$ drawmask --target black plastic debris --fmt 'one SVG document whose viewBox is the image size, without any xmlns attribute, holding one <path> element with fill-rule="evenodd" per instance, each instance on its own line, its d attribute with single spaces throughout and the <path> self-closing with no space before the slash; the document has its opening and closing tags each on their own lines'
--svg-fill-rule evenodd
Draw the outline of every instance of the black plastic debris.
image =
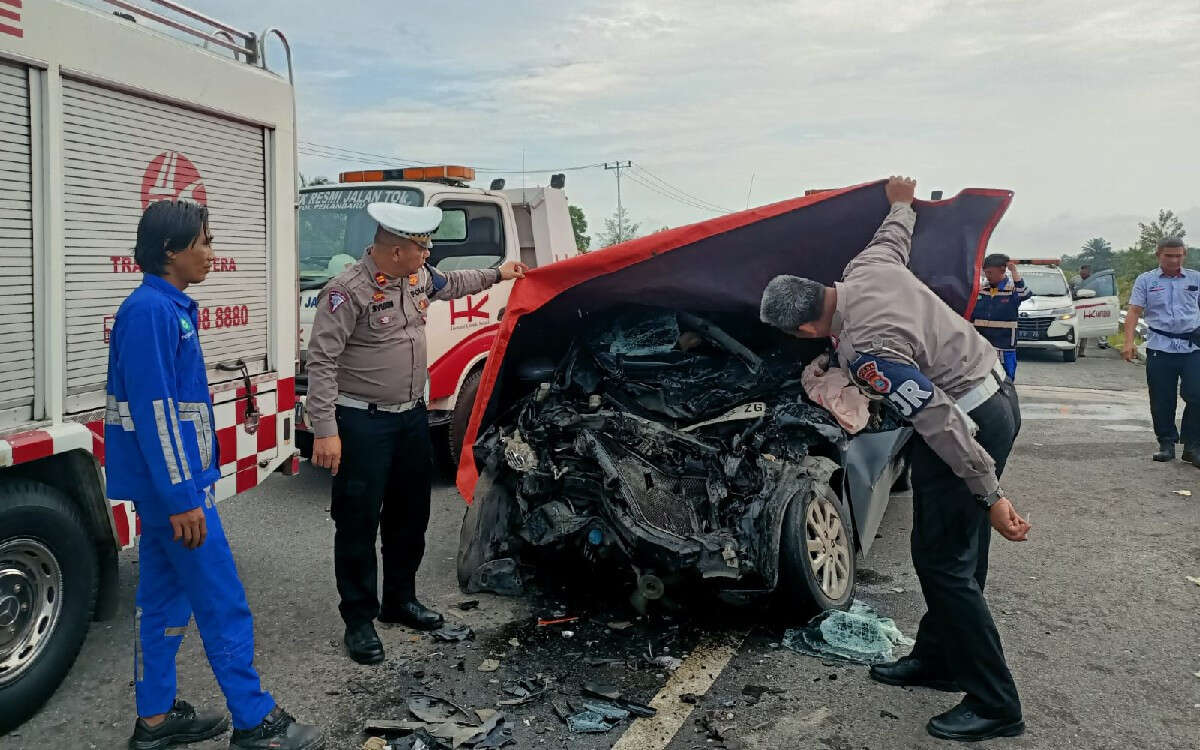
<svg viewBox="0 0 1200 750">
<path fill-rule="evenodd" d="M 447 623 L 440 628 L 431 632 L 432 637 L 436 640 L 444 642 L 458 642 L 473 639 L 475 635 L 473 630 L 465 624 Z"/>
<path fill-rule="evenodd" d="M 454 605 L 456 608 L 462 611 L 469 611 L 477 609 L 480 603 L 479 600 L 467 600 Z"/>
</svg>

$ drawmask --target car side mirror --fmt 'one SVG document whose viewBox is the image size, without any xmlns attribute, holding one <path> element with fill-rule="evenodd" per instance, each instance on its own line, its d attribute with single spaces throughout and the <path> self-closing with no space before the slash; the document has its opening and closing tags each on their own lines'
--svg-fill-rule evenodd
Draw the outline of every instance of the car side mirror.
<svg viewBox="0 0 1200 750">
<path fill-rule="evenodd" d="M 1092 289 L 1081 289 L 1076 291 L 1075 296 L 1076 299 L 1088 299 L 1096 297 L 1096 291 Z"/>
</svg>

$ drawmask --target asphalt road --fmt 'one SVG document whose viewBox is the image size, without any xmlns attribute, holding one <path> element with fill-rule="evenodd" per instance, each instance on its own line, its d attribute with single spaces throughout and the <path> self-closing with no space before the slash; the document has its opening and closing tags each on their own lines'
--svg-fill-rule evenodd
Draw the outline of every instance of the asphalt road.
<svg viewBox="0 0 1200 750">
<path fill-rule="evenodd" d="M 640 619 L 620 602 L 596 606 L 593 581 L 579 580 L 557 599 L 478 596 L 479 608 L 462 612 L 452 562 L 464 505 L 449 485 L 438 486 L 419 587 L 426 602 L 476 630 L 476 640 L 447 645 L 400 628 L 381 631 L 389 659 L 378 667 L 358 667 L 343 655 L 332 572 L 327 476 L 306 467 L 299 478 L 276 477 L 257 490 L 223 502 L 221 510 L 256 619 L 258 665 L 268 688 L 291 713 L 326 727 L 334 748 L 359 748 L 367 719 L 404 719 L 406 698 L 415 692 L 437 693 L 474 708 L 494 707 L 514 679 L 552 679 L 552 695 L 574 698 L 587 679 L 613 682 L 629 697 L 647 702 L 667 686 L 656 703 L 680 728 L 623 725 L 603 735 L 569 735 L 545 702 L 507 708 L 519 748 L 825 748 L 930 748 L 946 746 L 923 732 L 927 718 L 954 705 L 957 695 L 885 687 L 867 680 L 865 667 L 832 665 L 778 647 L 783 628 L 755 612 L 732 615 L 702 607 Z M 1155 465 L 1142 368 L 1096 352 L 1073 365 L 1040 355 L 1023 356 L 1018 375 L 1025 423 L 1003 483 L 1034 524 L 1030 542 L 1013 545 L 994 535 L 988 594 L 1022 697 L 1029 730 L 1023 738 L 983 743 L 996 748 L 1200 748 L 1200 640 L 1200 588 L 1185 578 L 1200 575 L 1200 470 L 1179 463 Z M 137 553 L 121 554 L 121 607 L 114 621 L 94 624 L 76 666 L 49 705 L 16 732 L 0 739 L 0 748 L 122 748 L 133 723 L 131 636 Z M 912 508 L 907 494 L 894 496 L 869 559 L 860 559 L 860 596 L 912 634 L 924 608 L 906 546 Z M 180 695 L 198 704 L 220 705 L 222 701 L 194 631 L 179 653 Z M 641 660 L 647 649 L 684 658 L 684 666 L 673 677 Z M 535 620 L 560 608 L 586 616 L 568 625 L 537 627 Z M 702 693 L 697 707 L 677 702 L 682 682 Z M 713 742 L 700 722 L 710 714 L 727 740 Z M 770 688 L 757 700 L 745 694 L 747 685 Z M 488 657 L 501 663 L 494 673 L 477 669 Z M 607 622 L 632 620 L 629 629 L 613 630 Z M 225 739 L 195 747 L 222 748 Z"/>
</svg>

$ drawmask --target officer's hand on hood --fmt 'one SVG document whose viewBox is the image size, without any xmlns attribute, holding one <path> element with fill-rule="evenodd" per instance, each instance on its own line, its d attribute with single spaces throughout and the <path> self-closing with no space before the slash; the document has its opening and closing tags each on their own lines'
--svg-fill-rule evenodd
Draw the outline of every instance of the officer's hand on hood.
<svg viewBox="0 0 1200 750">
<path fill-rule="evenodd" d="M 1006 498 L 1001 498 L 992 505 L 989 511 L 990 523 L 1002 536 L 1011 541 L 1025 541 L 1031 525 L 1016 512 L 1010 501 Z"/>
<path fill-rule="evenodd" d="M 516 278 L 524 278 L 525 274 L 529 269 L 525 264 L 517 261 L 508 261 L 499 267 L 501 276 L 501 280 L 508 280 Z"/>
</svg>

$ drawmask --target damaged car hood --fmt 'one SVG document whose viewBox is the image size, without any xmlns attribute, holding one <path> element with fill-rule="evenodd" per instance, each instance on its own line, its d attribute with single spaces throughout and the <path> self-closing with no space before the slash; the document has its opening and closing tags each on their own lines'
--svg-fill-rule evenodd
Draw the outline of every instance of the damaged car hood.
<svg viewBox="0 0 1200 750">
<path fill-rule="evenodd" d="M 637 305 L 711 311 L 757 319 L 761 292 L 772 277 L 785 273 L 809 277 L 829 285 L 840 279 L 846 264 L 867 246 L 889 209 L 881 181 L 791 200 L 652 235 L 539 268 L 514 284 L 494 345 L 488 357 L 464 443 L 456 484 L 469 503 L 475 494 L 480 470 L 473 449 L 477 436 L 529 390 L 518 369 L 540 359 L 557 363 L 566 353 L 577 330 L 572 324 L 596 312 Z M 1012 200 L 1007 190 L 969 189 L 946 201 L 914 203 L 918 217 L 909 268 L 957 311 L 969 317 L 978 289 L 980 267 L 990 234 Z M 853 483 L 866 481 L 869 477 L 848 477 L 854 498 Z M 720 378 L 714 378 L 713 389 L 721 388 Z M 546 523 L 553 526 L 552 509 Z"/>
</svg>

